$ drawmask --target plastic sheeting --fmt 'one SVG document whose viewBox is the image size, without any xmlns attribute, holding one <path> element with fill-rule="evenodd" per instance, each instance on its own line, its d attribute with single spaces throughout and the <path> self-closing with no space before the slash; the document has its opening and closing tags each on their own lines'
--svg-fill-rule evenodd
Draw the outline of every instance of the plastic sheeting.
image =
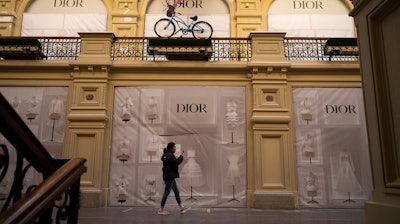
<svg viewBox="0 0 400 224">
<path fill-rule="evenodd" d="M 361 88 L 293 88 L 294 123 L 295 131 L 295 144 L 297 155 L 298 190 L 301 207 L 344 208 L 353 207 L 363 207 L 365 201 L 369 199 L 372 188 L 367 139 L 364 108 Z"/>
<path fill-rule="evenodd" d="M 286 32 L 286 37 L 355 37 L 355 33 L 354 22 L 353 18 L 346 15 L 332 14 L 268 14 L 268 32 Z"/>
<path fill-rule="evenodd" d="M 240 87 L 160 86 L 148 87 L 116 87 L 115 94 L 113 116 L 111 155 L 111 166 L 109 184 L 110 191 L 108 204 L 112 206 L 159 206 L 164 187 L 161 168 L 162 164 L 160 159 L 164 148 L 168 142 L 174 142 L 178 145 L 176 154 L 183 153 L 184 161 L 180 166 L 181 177 L 177 180 L 180 189 L 183 202 L 188 206 L 201 206 L 246 207 L 246 185 L 247 179 L 246 168 L 245 113 L 245 87 Z M 176 204 L 172 191 L 166 204 Z"/>
<path fill-rule="evenodd" d="M 24 13 L 21 36 L 79 36 L 78 33 L 83 32 L 106 32 L 107 14 L 105 13 L 70 13 L 72 14 L 62 13 L 55 14 L 47 13 Z"/>
<path fill-rule="evenodd" d="M 64 139 L 65 131 L 68 91 L 68 87 L 0 87 L 0 91 L 27 125 L 32 132 L 40 141 L 53 158 L 63 158 Z M 16 166 L 17 156 L 15 148 L 0 133 L 0 144 L 5 144 L 9 152 L 10 162 L 7 173 L 1 184 L 0 193 L 8 195 L 12 186 L 14 177 L 14 171 Z M 27 170 L 22 191 L 24 193 L 31 185 L 37 185 L 43 180 L 43 176 L 32 168 Z M 1 204 L 6 201 L 1 201 L 0 206 Z"/>
</svg>

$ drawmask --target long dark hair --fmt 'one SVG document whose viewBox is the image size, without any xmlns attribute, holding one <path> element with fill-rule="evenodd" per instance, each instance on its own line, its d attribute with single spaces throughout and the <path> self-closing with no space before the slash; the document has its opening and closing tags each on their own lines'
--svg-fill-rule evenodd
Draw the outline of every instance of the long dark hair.
<svg viewBox="0 0 400 224">
<path fill-rule="evenodd" d="M 169 152 L 171 152 L 171 150 L 175 145 L 175 143 L 173 142 L 169 142 L 166 147 L 165 149 L 164 147 L 164 153 Z"/>
</svg>

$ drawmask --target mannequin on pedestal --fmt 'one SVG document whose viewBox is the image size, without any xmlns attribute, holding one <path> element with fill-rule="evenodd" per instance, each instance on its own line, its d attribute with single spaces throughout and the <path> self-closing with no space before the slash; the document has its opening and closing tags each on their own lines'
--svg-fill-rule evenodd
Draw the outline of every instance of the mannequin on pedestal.
<svg viewBox="0 0 400 224">
<path fill-rule="evenodd" d="M 187 155 L 188 161 L 183 165 L 181 173 L 181 177 L 188 181 L 191 189 L 191 195 L 189 199 L 197 200 L 195 199 L 197 198 L 193 198 L 192 193 L 192 188 L 195 187 L 199 187 L 205 184 L 205 181 L 204 176 L 202 170 L 200 166 L 196 161 L 196 153 L 194 149 L 190 149 L 187 151 Z"/>
<path fill-rule="evenodd" d="M 237 106 L 236 102 L 232 100 L 229 100 L 226 104 L 226 106 L 227 112 L 225 116 L 228 129 L 231 133 L 231 142 L 229 143 L 234 143 L 234 141 L 233 134 L 237 127 L 238 121 Z"/>
<path fill-rule="evenodd" d="M 126 122 L 130 121 L 130 120 L 132 113 L 132 108 L 133 104 L 129 97 L 125 97 L 125 101 L 121 106 L 121 111 L 122 109 L 121 116 L 122 121 Z"/>
<path fill-rule="evenodd" d="M 302 143 L 301 150 L 305 157 L 309 158 L 310 165 L 312 162 L 312 157 L 313 159 L 316 155 L 316 152 L 314 142 L 314 140 L 310 134 L 307 134 Z"/>
<path fill-rule="evenodd" d="M 351 201 L 350 194 L 352 193 L 359 192 L 363 190 L 359 182 L 358 183 L 357 177 L 355 173 L 355 169 L 351 153 L 346 150 L 339 152 L 339 158 L 338 171 L 336 181 L 336 191 L 342 192 L 346 192 L 348 195 L 348 199 L 343 202 L 356 202 L 352 200 Z"/>
<path fill-rule="evenodd" d="M 306 184 L 305 189 L 307 193 L 307 196 L 311 197 L 311 200 L 307 202 L 309 203 L 318 203 L 318 202 L 314 200 L 314 197 L 318 195 L 317 191 L 318 189 L 318 178 L 311 170 L 308 175 L 307 175 L 305 179 L 306 179 Z"/>
<path fill-rule="evenodd" d="M 147 104 L 146 118 L 152 122 L 157 119 L 159 115 L 158 114 L 158 103 L 157 99 L 153 96 L 151 96 Z"/>
<path fill-rule="evenodd" d="M 235 185 L 237 185 L 240 181 L 240 169 L 238 164 L 239 162 L 239 155 L 235 154 L 237 153 L 232 153 L 227 156 L 227 157 L 229 165 L 228 170 L 226 177 L 227 184 L 231 185 L 232 187 L 232 199 L 229 201 L 235 201 L 239 202 L 240 201 L 235 198 Z"/>
<path fill-rule="evenodd" d="M 37 106 L 39 102 L 36 98 L 36 96 L 33 96 L 30 101 L 29 104 L 30 106 L 26 113 L 26 116 L 29 121 L 30 121 L 36 118 L 37 114 L 38 116 Z"/>
<path fill-rule="evenodd" d="M 119 148 L 117 155 L 117 157 L 121 162 L 125 162 L 129 160 L 130 156 L 130 143 L 126 136 L 124 136 L 123 140 L 121 140 Z"/>
<path fill-rule="evenodd" d="M 156 177 L 153 175 L 146 175 L 145 177 L 145 181 L 144 192 L 147 197 L 148 198 L 144 201 L 156 201 L 151 197 L 154 197 L 156 194 Z"/>
<path fill-rule="evenodd" d="M 127 186 L 129 185 L 129 181 L 122 175 L 120 179 L 116 182 L 117 187 L 118 187 L 116 196 L 119 203 L 120 202 L 125 202 L 127 198 Z"/>
<path fill-rule="evenodd" d="M 302 102 L 303 110 L 302 109 L 300 113 L 301 115 L 301 119 L 306 121 L 307 123 L 307 124 L 313 119 L 311 111 L 312 101 L 307 97 L 306 96 Z"/>
</svg>

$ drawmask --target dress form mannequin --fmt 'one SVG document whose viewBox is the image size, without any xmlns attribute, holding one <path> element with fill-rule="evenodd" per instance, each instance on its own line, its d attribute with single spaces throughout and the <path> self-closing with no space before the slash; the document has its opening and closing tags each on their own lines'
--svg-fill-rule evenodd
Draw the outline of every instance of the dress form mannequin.
<svg viewBox="0 0 400 224">
<path fill-rule="evenodd" d="M 147 110 L 146 115 L 147 119 L 151 121 L 153 124 L 153 121 L 157 119 L 159 115 L 158 114 L 158 103 L 157 99 L 153 96 L 151 96 L 147 105 Z"/>
<path fill-rule="evenodd" d="M 49 110 L 49 118 L 53 120 L 57 120 L 60 119 L 60 115 L 61 115 L 64 109 L 64 104 L 63 100 L 58 97 L 60 96 L 56 96 L 56 98 L 50 101 Z"/>
<path fill-rule="evenodd" d="M 145 178 L 145 183 L 144 192 L 147 197 L 146 201 L 156 201 L 151 197 L 154 197 L 156 194 L 156 177 L 153 175 L 146 175 Z"/>
<path fill-rule="evenodd" d="M 307 123 L 307 124 L 313 119 L 311 111 L 312 101 L 307 97 L 306 96 L 302 102 L 303 110 L 299 113 L 301 113 L 301 119 L 306 121 Z"/>
<path fill-rule="evenodd" d="M 236 111 L 237 109 L 237 104 L 233 100 L 229 100 L 226 104 L 226 106 L 227 112 L 225 116 L 226 120 L 226 123 L 229 131 L 231 131 L 231 142 L 229 143 L 234 143 L 233 136 L 233 132 L 236 130 L 238 121 L 238 115 Z"/>
<path fill-rule="evenodd" d="M 354 202 L 356 201 L 350 199 L 350 193 L 354 192 L 358 192 L 362 191 L 362 188 L 360 184 L 357 179 L 357 177 L 355 173 L 355 169 L 351 153 L 346 150 L 339 152 L 339 163 L 336 186 L 336 190 L 340 192 L 344 192 L 348 193 L 348 199 L 343 202 Z"/>
<path fill-rule="evenodd" d="M 18 108 L 20 102 L 17 96 L 15 96 L 12 101 L 12 105 L 16 111 L 17 107 Z"/>
<path fill-rule="evenodd" d="M 156 136 L 151 136 L 150 138 L 149 136 L 148 145 L 146 149 L 146 152 L 147 154 L 150 158 L 150 163 L 152 162 L 152 158 L 157 154 L 158 148 L 158 137 Z"/>
<path fill-rule="evenodd" d="M 36 98 L 36 96 L 33 96 L 30 101 L 30 107 L 26 113 L 26 116 L 29 121 L 33 120 L 34 119 L 35 119 L 38 114 L 37 110 L 37 106 L 39 102 Z"/>
<path fill-rule="evenodd" d="M 239 156 L 237 154 L 233 153 L 230 153 L 227 158 L 229 164 L 227 176 L 227 183 L 231 185 L 232 185 L 232 199 L 228 201 L 235 201 L 239 202 L 240 201 L 235 198 L 235 186 L 239 181 L 240 183 L 240 169 L 238 164 L 239 160 Z"/>
<path fill-rule="evenodd" d="M 118 186 L 117 194 L 117 198 L 118 202 L 125 202 L 127 198 L 127 186 L 129 185 L 129 181 L 122 175 L 120 179 L 116 182 L 117 188 Z"/>
<path fill-rule="evenodd" d="M 55 121 L 60 119 L 62 114 L 64 110 L 64 103 L 57 95 L 56 98 L 50 101 L 49 108 L 49 116 L 50 120 L 53 120 L 52 125 L 52 130 L 51 141 L 53 141 L 55 124 Z"/>
<path fill-rule="evenodd" d="M 191 195 L 189 199 L 196 200 L 198 199 L 192 197 L 193 190 L 192 192 L 193 187 L 199 187 L 203 185 L 204 185 L 205 181 L 204 176 L 202 170 L 200 166 L 196 161 L 196 153 L 194 149 L 189 149 L 187 152 L 188 162 L 183 165 L 181 173 L 181 176 L 189 181 L 190 186 L 191 190 Z"/>
<path fill-rule="evenodd" d="M 310 134 L 307 134 L 305 138 L 302 143 L 302 149 L 301 149 L 304 154 L 305 157 L 309 158 L 310 164 L 312 163 L 312 158 L 314 158 L 316 154 L 316 152 L 314 144 L 314 140 Z"/>
<path fill-rule="evenodd" d="M 129 98 L 130 97 L 126 97 L 125 100 L 125 101 L 121 106 L 121 111 L 122 109 L 121 115 L 122 121 L 126 122 L 130 121 L 132 111 L 131 111 L 133 104 Z"/>
<path fill-rule="evenodd" d="M 314 173 L 310 171 L 308 175 L 306 177 L 306 184 L 305 188 L 308 196 L 312 198 L 308 203 L 319 203 L 313 199 L 315 198 L 313 197 L 317 196 L 318 184 L 318 178 Z"/>
<path fill-rule="evenodd" d="M 119 150 L 117 154 L 117 158 L 122 162 L 125 162 L 129 160 L 130 156 L 130 145 L 129 141 L 125 135 L 123 139 L 120 143 Z"/>
</svg>

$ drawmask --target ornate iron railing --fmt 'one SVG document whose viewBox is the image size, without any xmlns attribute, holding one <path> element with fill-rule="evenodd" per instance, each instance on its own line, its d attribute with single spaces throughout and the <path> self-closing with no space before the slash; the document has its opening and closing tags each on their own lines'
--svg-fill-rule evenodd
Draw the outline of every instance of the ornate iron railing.
<svg viewBox="0 0 400 224">
<path fill-rule="evenodd" d="M 284 38 L 284 45 L 285 57 L 289 60 L 313 61 L 359 61 L 358 55 L 330 55 L 324 54 L 324 50 L 326 43 L 328 39 L 318 38 Z"/>
<path fill-rule="evenodd" d="M 76 60 L 79 55 L 81 51 L 81 39 L 78 37 L 39 37 L 38 39 L 41 43 L 42 48 L 42 52 L 46 57 L 47 60 Z"/>
<path fill-rule="evenodd" d="M 117 38 L 113 44 L 111 56 L 113 60 L 145 60 L 158 61 L 167 60 L 164 55 L 152 55 L 147 52 L 149 38 L 120 37 L 122 38 Z M 251 57 L 251 43 L 250 39 L 246 38 L 213 38 L 212 41 L 213 48 L 213 52 L 209 60 L 210 61 L 249 61 Z"/>
<path fill-rule="evenodd" d="M 251 49 L 251 39 L 247 38 L 212 38 L 213 48 L 213 54 L 210 60 L 213 61 L 250 61 L 252 52 Z"/>
<path fill-rule="evenodd" d="M 284 38 L 284 48 L 286 60 L 313 61 L 359 61 L 358 55 L 327 55 L 323 53 L 327 38 Z M 119 61 L 129 61 L 133 60 L 144 61 L 158 61 L 167 60 L 165 56 L 161 55 L 150 55 L 147 50 L 149 38 L 145 37 L 119 37 L 112 43 L 111 56 L 112 60 Z M 208 61 L 250 61 L 252 56 L 251 45 L 251 39 L 247 38 L 212 38 L 213 54 Z M 42 53 L 46 56 L 45 60 L 76 60 L 80 53 L 81 47 L 81 42 L 79 37 L 42 37 L 38 38 L 42 45 Z"/>
</svg>

